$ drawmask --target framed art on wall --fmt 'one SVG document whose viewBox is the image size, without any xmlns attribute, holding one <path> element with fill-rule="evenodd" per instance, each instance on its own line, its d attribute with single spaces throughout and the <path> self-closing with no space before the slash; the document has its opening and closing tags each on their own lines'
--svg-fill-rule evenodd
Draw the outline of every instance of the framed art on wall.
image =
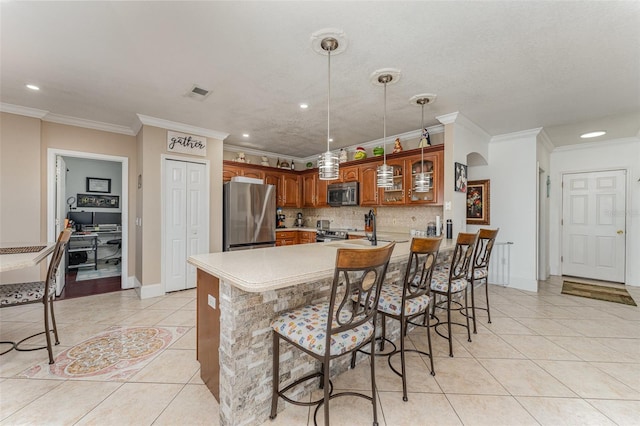
<svg viewBox="0 0 640 426">
<path fill-rule="evenodd" d="M 467 188 L 467 166 L 463 164 L 455 162 L 455 173 L 454 190 L 458 192 L 466 192 Z"/>
<path fill-rule="evenodd" d="M 466 217 L 467 224 L 486 225 L 490 225 L 490 180 L 468 181 L 467 192 Z"/>
<path fill-rule="evenodd" d="M 107 195 L 81 194 L 77 194 L 77 207 L 87 207 L 110 208 L 119 208 L 119 196 Z"/>
<path fill-rule="evenodd" d="M 107 193 L 111 193 L 111 179 L 90 177 L 86 177 L 86 192 Z"/>
</svg>

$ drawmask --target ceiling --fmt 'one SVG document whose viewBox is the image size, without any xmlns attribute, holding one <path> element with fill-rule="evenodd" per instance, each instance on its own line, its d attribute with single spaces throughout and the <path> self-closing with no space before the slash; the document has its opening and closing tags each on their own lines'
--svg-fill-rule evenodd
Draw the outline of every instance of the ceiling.
<svg viewBox="0 0 640 426">
<path fill-rule="evenodd" d="M 401 69 L 401 78 L 387 89 L 387 135 L 403 134 L 420 128 L 420 109 L 408 102 L 414 94 L 437 93 L 437 101 L 425 108 L 426 125 L 438 125 L 437 116 L 458 111 L 492 136 L 543 127 L 556 147 L 580 143 L 579 134 L 592 130 L 608 130 L 602 140 L 639 136 L 640 124 L 640 2 L 533 2 L 153 2 L 22 2 L 1 0 L 0 101 L 4 104 L 45 110 L 54 114 L 134 128 L 139 114 L 230 134 L 224 144 L 302 158 L 325 151 L 327 134 L 327 59 L 312 50 L 311 33 L 330 27 L 345 31 L 347 50 L 331 58 L 331 122 L 332 150 L 382 138 L 383 88 L 370 83 L 371 73 L 384 67 Z M 185 95 L 195 84 L 212 92 L 202 101 Z M 27 82 L 42 88 L 37 93 L 24 88 Z M 306 111 L 299 108 L 301 101 L 310 105 Z"/>
</svg>

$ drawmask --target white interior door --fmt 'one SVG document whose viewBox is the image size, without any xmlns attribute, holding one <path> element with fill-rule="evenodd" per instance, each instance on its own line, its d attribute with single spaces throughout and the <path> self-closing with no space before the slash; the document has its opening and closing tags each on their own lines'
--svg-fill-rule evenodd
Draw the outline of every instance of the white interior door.
<svg viewBox="0 0 640 426">
<path fill-rule="evenodd" d="M 208 238 L 209 232 L 208 196 L 206 176 L 206 168 L 204 164 L 170 160 L 166 160 L 165 167 L 165 206 L 164 210 L 165 218 L 165 252 L 164 256 L 165 270 L 165 291 L 176 291 L 196 286 L 195 268 L 187 264 L 187 259 L 190 255 L 208 252 L 209 244 Z"/>
<path fill-rule="evenodd" d="M 563 200 L 562 271 L 563 275 L 568 275 L 615 282 L 624 282 L 625 254 L 625 242 L 626 172 L 622 170 L 613 171 L 567 174 L 563 175 Z"/>
<path fill-rule="evenodd" d="M 55 234 L 56 238 L 63 231 L 66 215 L 66 164 L 62 156 L 56 156 L 56 195 Z M 59 296 L 62 292 L 66 283 L 66 255 L 62 257 L 56 278 L 56 295 Z"/>
<path fill-rule="evenodd" d="M 207 188 L 206 169 L 204 164 L 196 163 L 187 163 L 187 237 L 187 257 L 197 254 L 207 253 L 209 248 L 209 200 Z M 185 262 L 187 270 L 186 288 L 196 288 L 196 267 Z"/>
</svg>

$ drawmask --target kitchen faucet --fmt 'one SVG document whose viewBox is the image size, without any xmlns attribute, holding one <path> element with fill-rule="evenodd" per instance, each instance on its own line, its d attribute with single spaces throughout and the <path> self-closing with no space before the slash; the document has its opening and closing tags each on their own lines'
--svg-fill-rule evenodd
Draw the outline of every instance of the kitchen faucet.
<svg viewBox="0 0 640 426">
<path fill-rule="evenodd" d="M 371 237 L 368 236 L 365 228 L 365 234 L 367 238 L 371 243 L 374 247 L 375 246 L 377 245 L 377 241 L 376 220 L 376 216 L 373 210 L 370 210 L 368 214 L 365 214 L 365 225 L 367 228 L 371 227 L 372 229 L 372 233 Z"/>
</svg>

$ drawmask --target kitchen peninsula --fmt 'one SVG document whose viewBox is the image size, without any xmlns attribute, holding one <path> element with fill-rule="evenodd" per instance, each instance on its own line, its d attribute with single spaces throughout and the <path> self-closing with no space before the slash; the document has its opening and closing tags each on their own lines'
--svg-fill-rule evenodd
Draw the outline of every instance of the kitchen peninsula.
<svg viewBox="0 0 640 426">
<path fill-rule="evenodd" d="M 197 267 L 197 355 L 201 365 L 201 377 L 220 404 L 220 421 L 222 425 L 261 424 L 269 418 L 272 387 L 272 343 L 270 323 L 278 313 L 311 303 L 317 303 L 327 298 L 330 292 L 335 264 L 336 253 L 339 248 L 354 248 L 366 250 L 372 246 L 365 240 L 342 241 L 266 248 L 252 250 L 202 254 L 189 257 L 189 263 Z M 288 345 L 282 345 L 281 350 L 281 381 L 289 383 L 317 369 L 313 359 Z M 378 236 L 380 246 L 388 243 L 383 240 L 397 240 L 387 272 L 386 283 L 396 282 L 402 278 L 410 250 L 409 235 L 382 234 Z M 448 260 L 455 244 L 454 240 L 443 240 L 438 261 L 443 262 Z M 298 399 L 318 386 L 314 381 L 294 390 L 293 398 Z M 348 369 L 349 356 L 337 360 L 332 370 L 340 373 Z M 397 335 L 399 328 L 396 321 L 388 323 L 387 335 Z"/>
</svg>

